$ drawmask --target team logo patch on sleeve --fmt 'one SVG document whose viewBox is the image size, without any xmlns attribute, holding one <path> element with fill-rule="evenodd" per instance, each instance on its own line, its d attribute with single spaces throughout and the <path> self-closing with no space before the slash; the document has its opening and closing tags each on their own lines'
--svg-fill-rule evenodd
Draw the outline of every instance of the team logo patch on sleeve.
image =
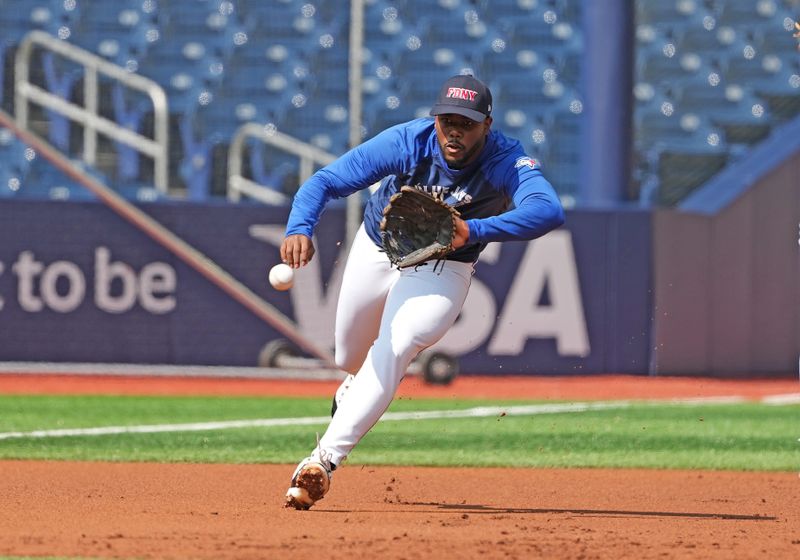
<svg viewBox="0 0 800 560">
<path fill-rule="evenodd" d="M 540 165 L 537 160 L 527 156 L 522 156 L 516 160 L 515 164 L 515 168 L 528 167 L 531 169 L 540 169 Z"/>
</svg>

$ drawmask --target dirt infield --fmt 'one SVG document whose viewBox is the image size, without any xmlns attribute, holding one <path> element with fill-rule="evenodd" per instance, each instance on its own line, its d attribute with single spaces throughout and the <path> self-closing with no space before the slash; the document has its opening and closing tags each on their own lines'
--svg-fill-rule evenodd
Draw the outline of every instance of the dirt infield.
<svg viewBox="0 0 800 560">
<path fill-rule="evenodd" d="M 230 559 L 297 558 L 432 558 L 791 558 L 800 556 L 800 527 L 798 479 L 794 474 L 730 473 L 663 471 L 383 468 L 345 468 L 336 474 L 330 495 L 306 513 L 279 507 L 292 466 L 256 465 L 172 465 L 36 462 L 0 462 L 0 492 L 6 505 L 0 528 L 0 554 L 125 558 Z"/>
<path fill-rule="evenodd" d="M 349 466 L 337 471 L 330 494 L 308 513 L 280 507 L 293 465 L 201 465 L 0 461 L 0 496 L 5 508 L 0 520 L 0 555 L 117 558 L 233 559 L 292 558 L 580 558 L 800 558 L 800 480 L 797 473 L 737 473 L 731 472 L 586 469 L 450 469 Z M 543 398 L 651 398 L 736 395 L 756 399 L 798 391 L 797 381 L 732 382 L 613 377 L 576 379 L 459 379 L 449 387 L 429 387 L 416 380 L 405 381 L 400 396 L 458 396 Z M 330 382 L 293 383 L 225 380 L 138 379 L 0 375 L 0 393 L 266 394 L 330 394 Z"/>
</svg>

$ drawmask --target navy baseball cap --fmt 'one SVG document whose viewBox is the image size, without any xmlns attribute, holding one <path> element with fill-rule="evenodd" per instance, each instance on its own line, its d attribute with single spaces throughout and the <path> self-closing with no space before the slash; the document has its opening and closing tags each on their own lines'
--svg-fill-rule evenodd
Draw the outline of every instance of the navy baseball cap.
<svg viewBox="0 0 800 560">
<path fill-rule="evenodd" d="M 458 75 L 450 78 L 443 84 L 436 103 L 430 111 L 430 115 L 434 116 L 444 114 L 459 114 L 477 122 L 481 122 L 491 115 L 492 107 L 492 97 L 489 88 L 479 80 L 470 75 Z"/>
</svg>

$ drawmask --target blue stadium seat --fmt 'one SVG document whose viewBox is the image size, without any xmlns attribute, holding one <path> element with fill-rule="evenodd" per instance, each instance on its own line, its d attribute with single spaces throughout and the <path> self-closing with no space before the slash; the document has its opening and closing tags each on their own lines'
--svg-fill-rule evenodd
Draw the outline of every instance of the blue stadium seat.
<svg viewBox="0 0 800 560">
<path fill-rule="evenodd" d="M 666 46 L 657 45 L 656 48 L 641 48 L 637 51 L 635 59 L 635 70 L 638 80 L 661 85 L 668 87 L 670 84 L 701 83 L 705 81 L 709 72 L 707 64 L 700 55 L 693 52 L 680 53 Z"/>
<path fill-rule="evenodd" d="M 75 25 L 75 32 L 69 37 L 69 41 L 96 54 L 103 56 L 124 67 L 129 60 L 138 60 L 146 51 L 149 44 L 156 41 L 160 36 L 160 31 L 154 17 L 150 14 L 144 14 L 126 2 L 120 3 L 96 2 L 82 11 Z"/>
<path fill-rule="evenodd" d="M 778 11 L 778 2 L 774 0 L 746 1 L 739 1 L 727 0 L 729 1 L 719 3 L 720 12 L 719 10 L 718 20 L 719 24 L 725 26 L 747 26 L 760 21 L 771 21 Z"/>
<path fill-rule="evenodd" d="M 726 143 L 724 131 L 713 124 L 709 118 L 704 112 L 694 113 L 690 112 L 680 113 L 662 111 L 657 102 L 652 104 L 649 108 L 637 111 L 634 120 L 634 144 L 640 149 L 645 151 L 654 148 L 696 152 L 701 153 L 717 153 L 724 152 L 726 148 Z"/>
<path fill-rule="evenodd" d="M 800 96 L 800 89 L 792 87 L 790 80 L 793 72 L 792 61 L 775 55 L 757 56 L 750 58 L 738 55 L 724 59 L 722 70 L 724 79 L 728 83 L 737 84 L 749 89 L 793 93 Z"/>
<path fill-rule="evenodd" d="M 422 116 L 427 116 L 431 106 L 435 100 L 435 96 L 431 98 L 419 98 L 408 96 L 402 96 L 389 89 L 384 89 L 372 97 L 364 106 L 364 122 L 367 138 L 372 137 L 389 127 Z"/>
<path fill-rule="evenodd" d="M 716 124 L 701 110 L 679 110 L 676 100 L 655 93 L 650 97 L 643 97 L 637 102 L 634 114 L 634 167 L 633 180 L 641 185 L 641 200 L 647 203 L 673 203 L 719 171 L 728 160 L 729 147 L 727 143 L 725 130 Z"/>
<path fill-rule="evenodd" d="M 364 38 L 365 44 L 371 51 L 389 55 L 403 49 L 403 44 L 410 33 L 419 33 L 419 30 L 415 29 L 413 25 L 404 21 L 404 15 L 410 15 L 409 11 L 398 7 L 395 3 L 391 3 L 384 1 L 379 1 L 365 7 Z"/>
<path fill-rule="evenodd" d="M 393 70 L 395 87 L 405 96 L 412 96 L 420 100 L 427 100 L 428 104 L 434 101 L 441 85 L 444 80 L 451 76 L 461 74 L 472 74 L 480 78 L 478 71 L 481 65 L 469 57 L 472 53 L 465 53 L 463 49 L 452 48 L 452 46 L 434 44 L 429 47 L 404 51 Z M 415 80 L 407 80 L 406 76 L 415 76 Z"/>
<path fill-rule="evenodd" d="M 492 127 L 501 130 L 507 134 L 516 138 L 524 143 L 528 143 L 531 139 L 532 132 L 536 127 L 536 115 L 528 111 L 513 107 L 508 108 L 495 105 L 492 115 L 494 123 Z M 542 129 L 542 124 L 538 126 Z"/>
<path fill-rule="evenodd" d="M 198 126 L 194 113 L 188 113 L 181 116 L 179 122 L 180 141 L 182 148 L 183 156 L 179 164 L 179 174 L 186 186 L 188 198 L 192 200 L 204 200 L 209 197 L 211 190 L 212 154 L 214 145 L 211 139 L 203 136 L 202 131 L 197 130 Z"/>
<path fill-rule="evenodd" d="M 556 111 L 548 128 L 549 145 L 547 166 L 551 170 L 547 173 L 560 195 L 567 194 L 577 194 L 580 172 L 580 157 L 581 119 L 580 114 L 561 109 Z"/>
<path fill-rule="evenodd" d="M 792 11 L 787 11 L 779 15 L 773 20 L 757 23 L 750 26 L 754 39 L 754 43 L 760 54 L 776 54 L 780 56 L 797 56 L 797 41 L 792 37 L 792 33 L 796 31 L 794 27 L 794 22 L 800 19 L 800 12 L 796 9 Z"/>
<path fill-rule="evenodd" d="M 459 10 L 455 15 L 450 13 L 444 14 L 422 12 L 426 13 L 417 25 L 422 34 L 423 45 L 428 46 L 433 45 L 448 46 L 464 52 L 468 52 L 481 42 L 485 35 L 475 35 L 476 27 L 471 27 L 465 20 L 463 11 Z"/>
<path fill-rule="evenodd" d="M 54 18 L 50 0 L 1 0 L 0 5 L 0 26 L 4 34 L 9 33 L 21 36 L 33 28 L 43 28 L 50 25 Z"/>
<path fill-rule="evenodd" d="M 82 75 L 82 68 L 72 62 L 46 51 L 42 57 L 45 80 L 47 88 L 50 92 L 66 100 L 72 100 L 73 88 Z M 48 110 L 49 120 L 49 139 L 55 146 L 63 150 L 69 150 L 70 130 L 70 120 L 63 114 Z"/>
<path fill-rule="evenodd" d="M 488 19 L 489 15 L 496 20 L 501 19 L 506 21 L 514 19 L 540 17 L 543 10 L 546 5 L 537 1 L 525 0 L 491 0 L 481 0 L 473 3 L 477 10 Z"/>
<path fill-rule="evenodd" d="M 317 9 L 315 5 L 309 2 L 278 0 L 266 2 L 262 0 L 239 0 L 239 6 L 240 14 L 246 28 L 250 34 L 281 40 L 286 39 L 291 40 L 301 37 L 310 37 L 317 26 L 322 23 L 317 16 Z"/>
<path fill-rule="evenodd" d="M 26 146 L 16 138 L 9 129 L 0 126 L 0 197 L 11 197 L 16 196 L 24 185 L 30 165 L 31 158 L 25 156 Z"/>
<path fill-rule="evenodd" d="M 518 74 L 516 78 L 500 79 L 494 86 L 493 93 L 495 106 L 501 107 L 505 110 L 516 108 L 523 110 L 539 110 L 556 105 L 565 95 L 567 91 L 555 83 L 546 81 L 542 74 L 529 72 L 524 74 Z"/>
<path fill-rule="evenodd" d="M 288 195 L 293 195 L 299 186 L 299 159 L 293 155 L 260 142 L 252 141 L 247 145 L 245 166 L 249 168 L 249 175 L 257 183 Z M 246 170 L 244 175 L 248 175 Z"/>
<path fill-rule="evenodd" d="M 216 2 L 196 2 L 183 4 L 180 9 L 171 10 L 164 15 L 162 35 L 170 40 L 184 43 L 198 43 L 204 46 L 209 56 L 213 56 L 219 59 L 225 60 L 234 55 L 235 51 L 247 41 L 247 36 L 237 19 L 235 13 L 228 13 Z"/>
<path fill-rule="evenodd" d="M 115 83 L 112 89 L 112 103 L 114 120 L 121 125 L 134 132 L 141 133 L 144 118 L 151 109 L 150 99 L 140 95 L 135 96 L 119 83 Z M 140 153 L 129 145 L 117 141 L 116 146 L 118 156 L 119 178 L 123 181 L 133 181 L 139 176 Z"/>
<path fill-rule="evenodd" d="M 302 105 L 289 109 L 279 124 L 279 130 L 298 138 L 328 152 L 335 154 L 344 153 L 348 148 L 348 138 L 349 132 L 346 106 L 331 103 L 325 99 L 310 98 Z"/>
<path fill-rule="evenodd" d="M 580 21 L 560 21 L 554 11 L 550 13 L 546 12 L 547 16 L 542 14 L 537 17 L 515 18 L 506 18 L 498 20 L 497 26 L 508 39 L 511 46 L 516 49 L 528 49 L 541 50 L 571 48 L 578 48 L 580 44 Z"/>
<path fill-rule="evenodd" d="M 30 169 L 26 177 L 23 187 L 19 192 L 20 197 L 35 199 L 66 200 L 96 200 L 96 196 L 90 191 L 41 157 L 37 157 L 31 163 Z M 106 182 L 106 178 L 96 170 L 84 166 L 83 170 Z"/>
<path fill-rule="evenodd" d="M 708 29 L 701 24 L 693 24 L 695 25 L 678 28 L 673 29 L 674 43 L 678 52 L 683 53 L 687 52 L 704 53 L 709 56 L 718 54 L 726 48 L 721 39 L 720 31 L 715 27 Z"/>
<path fill-rule="evenodd" d="M 517 49 L 510 47 L 507 42 L 503 41 L 498 43 L 494 49 L 490 47 L 482 55 L 478 64 L 478 72 L 487 82 L 491 82 L 502 79 L 512 79 L 521 72 L 542 71 L 541 65 L 545 62 L 544 57 L 532 49 L 527 48 Z"/>
<path fill-rule="evenodd" d="M 635 10 L 635 18 L 638 23 L 656 25 L 678 25 L 688 23 L 700 8 L 698 2 L 686 1 L 682 2 L 674 0 L 636 0 L 634 4 Z"/>
<path fill-rule="evenodd" d="M 173 92 L 177 96 L 174 101 L 179 102 L 178 106 L 171 109 L 181 111 L 185 110 L 182 104 L 188 100 L 179 93 L 187 90 L 186 81 L 190 82 L 189 88 L 214 90 L 224 79 L 225 64 L 209 53 L 204 44 L 196 41 L 182 42 L 162 39 L 149 47 L 145 57 L 140 62 L 138 68 L 139 73 L 155 81 L 167 89 L 170 94 L 170 101 L 173 101 Z M 175 76 L 187 76 L 189 80 L 179 80 L 175 82 Z"/>
<path fill-rule="evenodd" d="M 679 112 L 688 112 L 705 114 L 714 122 L 724 127 L 730 127 L 737 126 L 743 133 L 745 128 L 750 129 L 753 136 L 748 140 L 733 141 L 728 134 L 728 142 L 737 143 L 744 141 L 750 143 L 766 135 L 769 127 L 769 110 L 760 99 L 756 98 L 751 92 L 736 85 L 732 84 L 728 86 L 688 87 L 684 89 L 676 90 L 676 107 Z"/>
</svg>

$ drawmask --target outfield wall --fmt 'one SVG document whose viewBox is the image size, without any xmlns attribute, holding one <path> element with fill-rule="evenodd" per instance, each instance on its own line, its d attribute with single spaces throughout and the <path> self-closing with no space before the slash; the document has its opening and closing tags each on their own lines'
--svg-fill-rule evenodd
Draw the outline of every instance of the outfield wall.
<svg viewBox="0 0 800 560">
<path fill-rule="evenodd" d="M 800 151 L 774 168 L 725 206 L 710 213 L 669 210 L 658 211 L 654 218 L 654 338 L 653 371 L 660 373 L 709 374 L 720 376 L 780 375 L 790 372 L 797 373 L 800 345 L 800 163 Z"/>
<path fill-rule="evenodd" d="M 256 366 L 262 346 L 282 334 L 182 260 L 100 203 L 17 200 L 0 200 L 0 361 L 108 362 L 158 364 Z M 438 348 L 458 355 L 463 374 L 527 374 L 648 373 L 651 330 L 651 214 L 644 212 L 575 211 L 568 214 L 567 226 L 533 243 L 491 244 L 480 260 L 464 312 Z M 335 306 L 344 258 L 344 206 L 328 208 L 317 231 L 317 258 L 297 275 L 296 285 L 290 292 L 275 292 L 266 281 L 267 270 L 277 262 L 287 209 L 222 203 L 204 205 L 177 203 L 142 204 L 140 208 L 198 250 L 296 324 L 302 333 L 325 347 L 331 347 Z"/>
</svg>

